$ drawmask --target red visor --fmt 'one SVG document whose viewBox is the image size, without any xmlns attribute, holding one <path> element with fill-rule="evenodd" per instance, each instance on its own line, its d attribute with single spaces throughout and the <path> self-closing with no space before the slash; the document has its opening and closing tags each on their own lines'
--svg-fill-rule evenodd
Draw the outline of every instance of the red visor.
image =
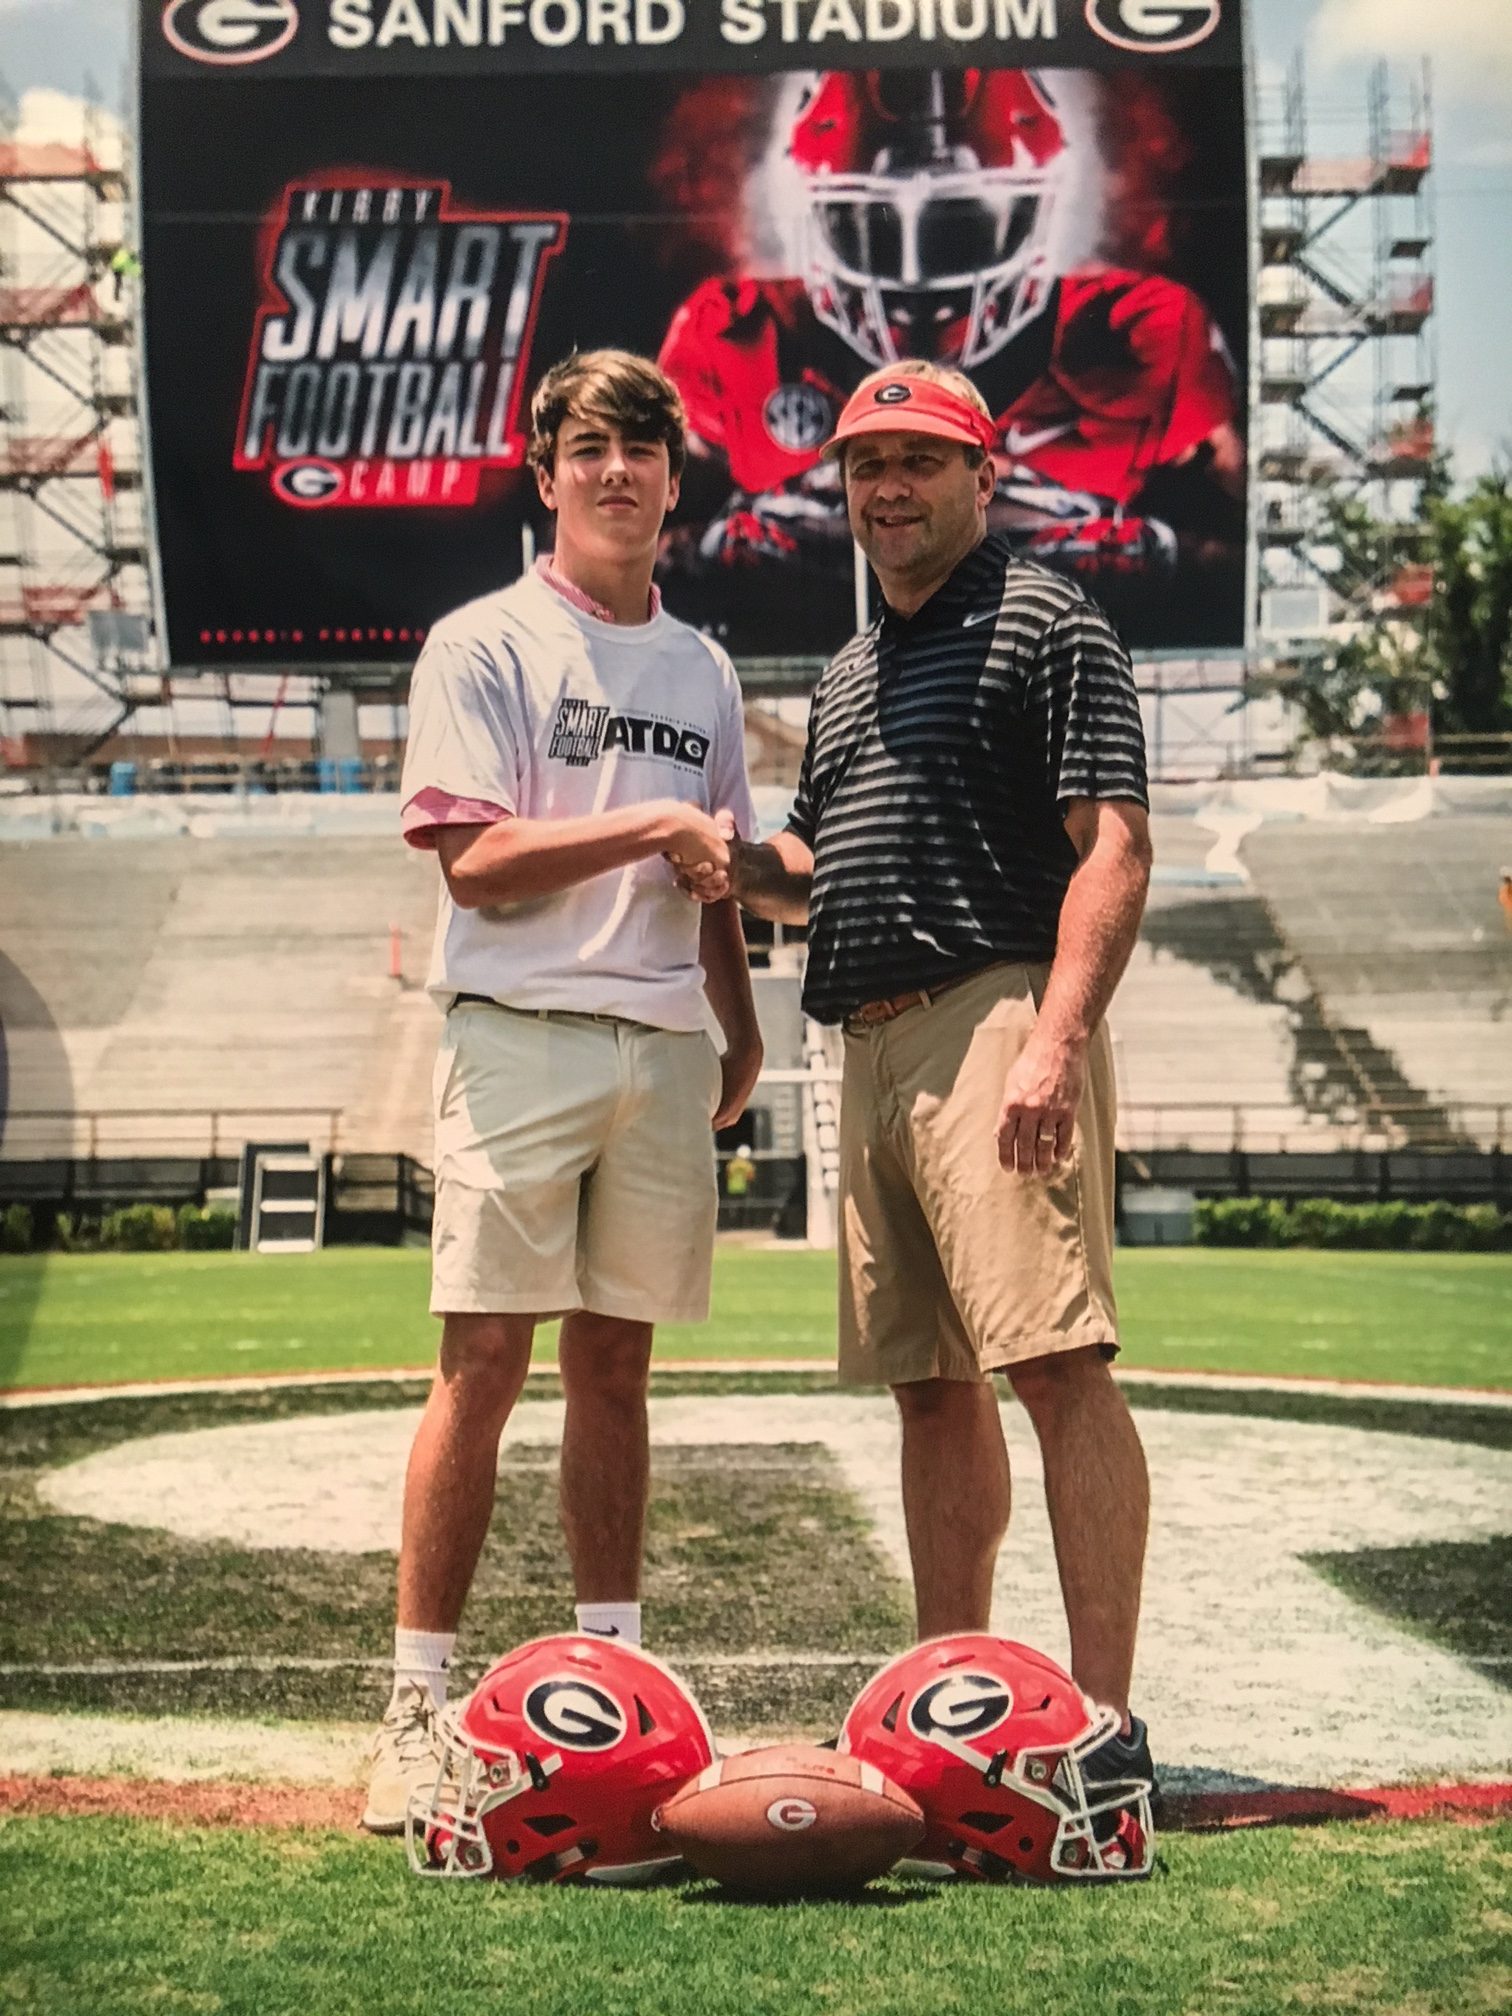
<svg viewBox="0 0 1512 2016">
<path fill-rule="evenodd" d="M 865 383 L 848 401 L 824 452 L 828 454 L 850 439 L 880 432 L 897 432 L 929 435 L 990 451 L 996 434 L 992 420 L 945 385 L 913 375 L 890 373 Z"/>
</svg>

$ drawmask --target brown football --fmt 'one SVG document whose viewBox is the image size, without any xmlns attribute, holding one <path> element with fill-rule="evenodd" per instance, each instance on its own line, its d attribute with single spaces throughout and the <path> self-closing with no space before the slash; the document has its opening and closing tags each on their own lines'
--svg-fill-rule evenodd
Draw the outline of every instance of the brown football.
<svg viewBox="0 0 1512 2016">
<path fill-rule="evenodd" d="M 696 1871 L 733 1889 L 774 1896 L 853 1889 L 884 1873 L 920 1839 L 926 1823 L 918 1806 L 874 1766 L 852 1756 L 809 1745 L 782 1745 L 717 1760 L 662 1805 L 653 1821 Z"/>
</svg>

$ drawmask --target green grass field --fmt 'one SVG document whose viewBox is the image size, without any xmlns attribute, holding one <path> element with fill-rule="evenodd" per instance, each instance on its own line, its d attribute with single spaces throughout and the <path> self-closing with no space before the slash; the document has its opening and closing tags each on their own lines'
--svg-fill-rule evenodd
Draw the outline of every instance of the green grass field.
<svg viewBox="0 0 1512 2016">
<path fill-rule="evenodd" d="M 1162 1837 L 1156 1878 L 1126 1890 L 958 1890 L 889 1882 L 856 1902 L 743 1905 L 702 1884 L 623 1894 L 417 1882 L 396 1845 L 333 1832 L 190 1828 L 118 1817 L 47 1819 L 0 1813 L 0 2009 L 100 2016 L 402 2016 L 443 2003 L 525 2016 L 1044 2016 L 1478 2016 L 1512 2007 L 1512 1824 L 1361 1823 Z M 384 1645 L 393 1557 L 237 1548 L 55 1514 L 37 1496 L 40 1473 L 114 1444 L 191 1427 L 416 1404 L 421 1382 L 127 1397 L 0 1414 L 0 1663 L 0 1708 L 317 1719 L 373 1713 L 384 1679 L 363 1657 Z M 846 1667 L 784 1671 L 783 1648 L 873 1648 L 907 1637 L 908 1600 L 822 1449 L 685 1447 L 657 1465 L 647 1588 L 658 1641 L 688 1666 L 720 1728 L 829 1729 L 858 1677 Z M 230 1255 L 74 1256 L 0 1260 L 0 1386 L 21 1387 L 423 1366 L 434 1349 L 423 1252 L 336 1250 L 297 1261 Z M 1126 1366 L 1512 1389 L 1512 1262 L 1496 1258 L 1187 1250 L 1121 1255 Z M 688 1360 L 829 1360 L 833 1343 L 834 1258 L 726 1247 L 718 1255 L 713 1322 L 663 1333 L 661 1391 L 790 1392 L 829 1386 L 828 1372 L 692 1373 Z M 1500 1679 L 1506 1667 L 1512 1546 L 1501 1540 L 1320 1555 L 1313 1565 L 1348 1594 Z M 478 1649 L 547 1625 L 561 1612 L 566 1575 L 541 1463 L 505 1476 L 469 1627 Z M 1512 1408 L 1396 1399 L 1138 1386 L 1135 1402 L 1197 1413 L 1248 1411 L 1509 1446 Z M 777 1648 L 771 1664 L 695 1672 L 702 1652 L 758 1644 Z M 306 1674 L 281 1662 L 308 1643 L 352 1666 Z M 229 1654 L 226 1666 L 149 1673 L 142 1664 Z M 815 1530 L 825 1533 L 826 1574 L 812 1575 Z"/>
<path fill-rule="evenodd" d="M 212 1254 L 44 1256 L 0 1259 L 0 1388 L 292 1372 L 425 1366 L 434 1352 L 436 1326 L 426 1313 L 428 1255 L 416 1250 L 335 1249 L 304 1258 Z M 1118 1269 L 1126 1367 L 1500 1388 L 1512 1387 L 1512 1260 L 1507 1257 L 1169 1249 L 1124 1251 Z M 834 1340 L 834 1257 L 827 1254 L 723 1247 L 717 1255 L 713 1318 L 707 1325 L 667 1327 L 657 1341 L 661 1361 L 829 1358 Z M 537 1355 L 550 1356 L 553 1333 L 544 1331 Z"/>
<path fill-rule="evenodd" d="M 1014 2016 L 1304 2016 L 1471 2016 L 1512 2007 L 1511 1825 L 1381 1824 L 1167 1839 L 1155 1878 L 1124 1890 L 953 1890 L 890 1882 L 854 1902 L 754 1905 L 731 1901 L 707 1885 L 620 1894 L 415 1881 L 396 1847 L 331 1834 L 173 1830 L 155 1822 L 12 1819 L 0 1821 L 0 1934 L 4 2009 L 76 2016 L 397 2016 L 424 2009 L 507 2011 L 509 2016 L 934 2016 L 983 2011 Z"/>
</svg>

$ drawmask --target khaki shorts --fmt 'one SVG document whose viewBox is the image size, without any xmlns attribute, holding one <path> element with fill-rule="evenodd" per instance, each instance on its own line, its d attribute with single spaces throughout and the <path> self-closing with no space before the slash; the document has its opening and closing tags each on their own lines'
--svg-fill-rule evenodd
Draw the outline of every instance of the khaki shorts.
<svg viewBox="0 0 1512 2016">
<path fill-rule="evenodd" d="M 720 1058 L 708 1034 L 665 1031 L 614 1018 L 521 1011 L 470 1002 L 454 1005 L 447 1018 L 435 1069 L 435 1203 L 431 1310 L 437 1314 L 466 1312 L 560 1314 L 577 1308 L 638 1322 L 695 1321 L 706 1318 L 717 1200 L 712 1122 L 720 1092 Z"/>
<path fill-rule="evenodd" d="M 845 1384 L 903 1384 L 930 1378 L 971 1381 L 1035 1357 L 1092 1345 L 1117 1350 L 1111 1270 L 1115 1099 L 1111 1047 L 1105 1026 L 1093 1038 L 1071 1156 L 1048 1178 L 1008 1174 L 999 1165 L 995 1133 L 1006 1075 L 1033 1029 L 1048 967 L 999 963 L 873 1029 L 846 1034 L 840 1137 L 840 1379 Z"/>
</svg>

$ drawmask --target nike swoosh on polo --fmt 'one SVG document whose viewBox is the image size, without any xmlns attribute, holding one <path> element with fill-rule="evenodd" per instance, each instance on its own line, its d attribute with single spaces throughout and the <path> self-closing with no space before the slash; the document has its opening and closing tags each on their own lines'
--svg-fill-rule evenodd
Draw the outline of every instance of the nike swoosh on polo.
<svg viewBox="0 0 1512 2016">
<path fill-rule="evenodd" d="M 1017 425 L 1012 425 L 1005 431 L 1004 443 L 1008 452 L 1014 454 L 1028 454 L 1041 447 L 1072 432 L 1075 422 L 1068 422 L 1041 429 L 1027 430 Z"/>
<path fill-rule="evenodd" d="M 996 617 L 999 613 L 999 608 L 995 606 L 990 608 L 970 613 L 961 619 L 961 628 L 973 627 Z"/>
</svg>

